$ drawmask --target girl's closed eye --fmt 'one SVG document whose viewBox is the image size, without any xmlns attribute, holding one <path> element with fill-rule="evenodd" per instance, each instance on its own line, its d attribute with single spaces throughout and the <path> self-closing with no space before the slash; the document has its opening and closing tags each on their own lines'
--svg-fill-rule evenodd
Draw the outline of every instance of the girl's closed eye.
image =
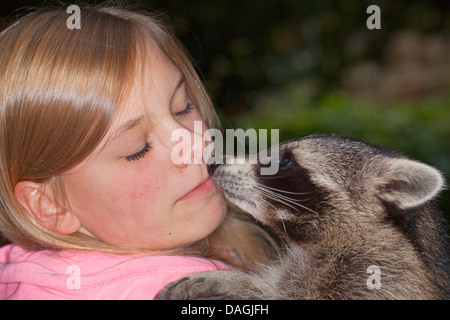
<svg viewBox="0 0 450 320">
<path fill-rule="evenodd" d="M 149 142 L 146 142 L 145 146 L 139 151 L 131 155 L 124 157 L 128 161 L 136 161 L 140 159 L 145 157 L 151 149 L 151 146 Z M 175 116 L 179 116 L 181 117 L 186 116 L 191 113 L 192 113 L 195 108 L 195 106 L 190 102 L 188 102 L 185 108 L 185 109 L 182 110 L 174 113 Z"/>
<path fill-rule="evenodd" d="M 127 156 L 124 158 L 128 161 L 136 161 L 146 156 L 146 155 L 151 149 L 150 143 L 148 142 L 147 141 L 143 149 L 134 154 Z"/>
<path fill-rule="evenodd" d="M 174 113 L 175 116 L 185 116 L 189 114 L 193 111 L 195 107 L 192 103 L 188 102 L 186 108 L 180 111 Z"/>
</svg>

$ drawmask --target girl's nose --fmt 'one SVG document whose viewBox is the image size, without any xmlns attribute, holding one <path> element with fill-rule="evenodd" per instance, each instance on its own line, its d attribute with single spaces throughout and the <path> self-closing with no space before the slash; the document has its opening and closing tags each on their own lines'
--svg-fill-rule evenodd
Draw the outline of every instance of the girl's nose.
<svg viewBox="0 0 450 320">
<path fill-rule="evenodd" d="M 172 146 L 171 157 L 172 162 L 176 165 L 180 167 L 184 167 L 190 164 L 203 164 L 203 152 L 207 144 L 203 136 L 203 126 L 202 121 L 196 121 L 194 125 L 194 130 L 189 130 L 185 128 L 178 128 L 173 131 L 171 135 Z"/>
</svg>

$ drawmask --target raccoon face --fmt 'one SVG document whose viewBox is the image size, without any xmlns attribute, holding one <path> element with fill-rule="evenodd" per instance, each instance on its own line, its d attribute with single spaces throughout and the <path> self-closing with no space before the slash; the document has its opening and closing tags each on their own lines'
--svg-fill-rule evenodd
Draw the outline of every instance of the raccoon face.
<svg viewBox="0 0 450 320">
<path fill-rule="evenodd" d="M 336 136 L 315 135 L 284 142 L 269 151 L 279 153 L 279 171 L 273 175 L 261 175 L 261 163 L 258 156 L 246 157 L 243 164 L 210 165 L 210 173 L 217 186 L 222 190 L 229 201 L 250 214 L 282 235 L 294 239 L 301 240 L 312 236 L 329 220 L 353 220 L 362 218 L 375 219 L 385 214 L 386 203 L 394 206 L 401 210 L 407 210 L 420 205 L 433 198 L 442 189 L 444 182 L 440 173 L 432 167 L 406 158 L 393 152 L 345 137 Z"/>
</svg>

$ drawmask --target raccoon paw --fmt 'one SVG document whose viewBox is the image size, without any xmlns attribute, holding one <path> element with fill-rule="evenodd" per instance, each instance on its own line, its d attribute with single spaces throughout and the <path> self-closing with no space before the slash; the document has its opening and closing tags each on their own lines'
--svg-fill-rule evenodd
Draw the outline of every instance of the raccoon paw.
<svg viewBox="0 0 450 320">
<path fill-rule="evenodd" d="M 160 291 L 156 297 L 157 300 L 229 300 L 240 299 L 240 297 L 236 296 L 236 290 L 234 293 L 230 290 L 229 281 L 230 280 L 226 275 L 229 271 L 213 271 L 211 272 L 207 272 L 195 273 L 168 284 L 164 289 Z"/>
</svg>

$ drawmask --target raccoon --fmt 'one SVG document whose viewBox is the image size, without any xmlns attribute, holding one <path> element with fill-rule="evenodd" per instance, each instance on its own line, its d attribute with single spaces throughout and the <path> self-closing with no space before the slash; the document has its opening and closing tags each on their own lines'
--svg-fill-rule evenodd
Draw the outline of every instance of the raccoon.
<svg viewBox="0 0 450 320">
<path fill-rule="evenodd" d="M 260 175 L 261 161 L 248 157 L 244 164 L 214 164 L 209 166 L 210 175 L 229 201 L 280 235 L 286 243 L 286 251 L 280 259 L 253 272 L 246 272 L 235 270 L 192 274 L 170 284 L 159 294 L 158 299 L 450 299 L 450 248 L 441 214 L 432 201 L 444 186 L 443 176 L 434 168 L 391 151 L 342 136 L 312 135 L 307 137 L 284 142 L 268 152 L 279 152 L 279 171 L 274 175 Z"/>
</svg>

